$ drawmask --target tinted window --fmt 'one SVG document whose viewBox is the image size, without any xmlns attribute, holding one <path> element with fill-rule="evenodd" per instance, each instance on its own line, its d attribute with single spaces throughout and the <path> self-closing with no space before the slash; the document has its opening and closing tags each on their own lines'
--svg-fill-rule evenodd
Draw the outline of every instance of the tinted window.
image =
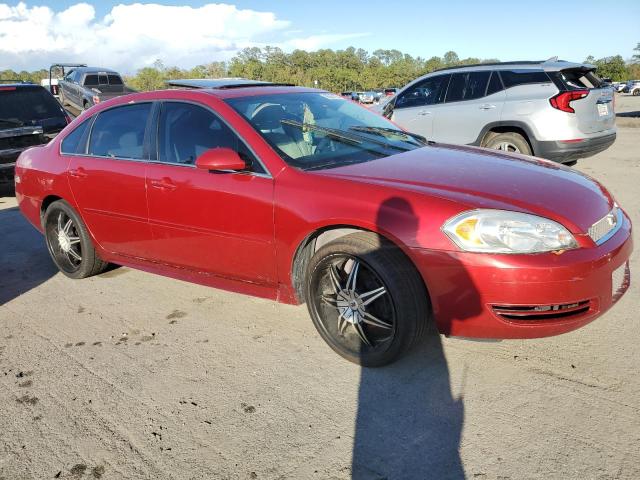
<svg viewBox="0 0 640 480">
<path fill-rule="evenodd" d="M 561 86 L 569 90 L 582 89 L 588 89 L 601 87 L 604 82 L 593 73 L 595 72 L 582 69 L 567 69 L 551 74 L 556 76 L 556 78 L 560 80 Z"/>
<path fill-rule="evenodd" d="M 99 85 L 98 75 L 87 75 L 84 81 L 84 85 L 91 86 L 95 86 Z"/>
<path fill-rule="evenodd" d="M 505 88 L 509 88 L 515 86 L 527 84 L 544 83 L 551 82 L 548 76 L 544 71 L 538 70 L 529 70 L 523 69 L 521 70 L 502 70 L 500 72 Z"/>
<path fill-rule="evenodd" d="M 443 102 L 447 87 L 448 82 L 451 75 L 447 74 L 429 78 L 417 83 L 402 93 L 395 104 L 395 108 L 404 108 L 435 104 Z"/>
<path fill-rule="evenodd" d="M 111 85 L 121 85 L 124 83 L 123 82 L 120 76 L 116 75 L 108 75 L 108 83 Z"/>
<path fill-rule="evenodd" d="M 492 72 L 490 80 L 487 89 L 486 96 L 491 95 L 500 91 L 503 90 L 502 82 L 501 81 L 499 76 L 497 72 L 493 71 L 495 72 Z"/>
<path fill-rule="evenodd" d="M 11 123 L 25 124 L 35 120 L 42 120 L 50 118 L 64 118 L 64 114 L 62 108 L 48 90 L 39 86 L 35 87 L 18 87 L 14 89 L 0 90 L 0 119 L 4 119 Z"/>
<path fill-rule="evenodd" d="M 193 165 L 198 157 L 207 150 L 214 148 L 229 148 L 239 153 L 240 157 L 250 165 L 252 171 L 265 172 L 245 145 L 231 129 L 209 110 L 192 104 L 176 102 L 167 102 L 162 105 L 160 117 L 158 144 L 158 159 L 164 162 L 188 165 Z"/>
<path fill-rule="evenodd" d="M 61 144 L 61 153 L 71 154 L 84 153 L 86 144 L 86 137 L 85 133 L 92 119 L 87 119 L 64 138 Z"/>
<path fill-rule="evenodd" d="M 490 72 L 482 71 L 470 72 L 453 74 L 448 87 L 446 99 L 447 102 L 476 99 L 484 96 L 490 74 Z"/>
<path fill-rule="evenodd" d="M 143 159 L 143 147 L 145 128 L 152 104 L 145 103 L 124 106 L 111 109 L 100 113 L 93 125 L 89 147 L 89 154 L 99 156 L 105 156 L 138 159 Z"/>
</svg>

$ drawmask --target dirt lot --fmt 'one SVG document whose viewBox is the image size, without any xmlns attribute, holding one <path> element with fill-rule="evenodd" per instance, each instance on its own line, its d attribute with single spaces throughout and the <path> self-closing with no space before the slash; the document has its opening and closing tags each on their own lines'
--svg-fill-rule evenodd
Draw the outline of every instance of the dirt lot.
<svg viewBox="0 0 640 480">
<path fill-rule="evenodd" d="M 45 478 L 164 479 L 346 479 L 463 478 L 486 479 L 640 479 L 640 371 L 639 337 L 640 285 L 637 281 L 610 313 L 579 331 L 550 339 L 480 343 L 432 336 L 408 358 L 386 369 L 365 370 L 341 360 L 319 339 L 303 307 L 290 307 L 121 268 L 87 280 L 73 282 L 55 271 L 39 234 L 21 218 L 11 195 L 0 200 L 0 479 Z M 635 119 L 622 116 L 618 139 L 610 150 L 579 163 L 577 168 L 603 181 L 640 226 L 640 128 L 634 128 Z M 640 97 L 618 97 L 618 111 L 640 112 Z M 640 271 L 637 251 L 631 263 L 634 274 Z"/>
</svg>

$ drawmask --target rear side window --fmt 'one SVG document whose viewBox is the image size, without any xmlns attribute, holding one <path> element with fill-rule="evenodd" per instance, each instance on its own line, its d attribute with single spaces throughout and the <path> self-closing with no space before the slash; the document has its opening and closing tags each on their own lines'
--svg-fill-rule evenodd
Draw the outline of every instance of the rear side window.
<svg viewBox="0 0 640 480">
<path fill-rule="evenodd" d="M 516 86 L 528 84 L 547 83 L 551 81 L 547 74 L 543 70 L 521 69 L 516 70 L 502 70 L 500 72 L 505 88 L 510 88 Z"/>
<path fill-rule="evenodd" d="M 428 78 L 421 81 L 412 86 L 400 95 L 395 105 L 395 108 L 405 108 L 414 107 L 437 104 L 443 102 L 451 74 L 447 74 Z"/>
<path fill-rule="evenodd" d="M 61 153 L 68 154 L 84 154 L 86 145 L 87 134 L 87 129 L 91 122 L 92 118 L 89 118 L 83 122 L 63 139 L 61 145 Z"/>
<path fill-rule="evenodd" d="M 447 91 L 446 102 L 451 102 L 476 99 L 484 96 L 491 72 L 485 71 L 478 71 L 474 72 L 469 72 L 453 74 Z"/>
<path fill-rule="evenodd" d="M 503 90 L 503 86 L 498 73 L 494 71 L 491 75 L 487 89 L 486 95 L 488 96 Z"/>
<path fill-rule="evenodd" d="M 30 86 L 28 87 L 18 87 L 14 89 L 7 89 L 0 90 L 0 118 L 17 126 L 24 124 L 30 124 L 33 120 L 37 121 L 52 118 L 64 118 L 64 113 L 62 108 L 49 91 L 40 86 Z"/>
<path fill-rule="evenodd" d="M 151 110 L 151 103 L 142 103 L 117 107 L 100 113 L 94 123 L 89 144 L 89 155 L 136 159 L 143 159 L 144 153 L 144 138 L 147 121 Z"/>
<path fill-rule="evenodd" d="M 158 159 L 163 162 L 186 165 L 194 165 L 197 158 L 206 151 L 213 148 L 228 148 L 237 152 L 243 160 L 252 166 L 251 170 L 265 173 L 246 146 L 233 131 L 212 112 L 202 107 L 188 103 L 176 102 L 164 102 L 161 109 L 158 136 Z"/>
</svg>

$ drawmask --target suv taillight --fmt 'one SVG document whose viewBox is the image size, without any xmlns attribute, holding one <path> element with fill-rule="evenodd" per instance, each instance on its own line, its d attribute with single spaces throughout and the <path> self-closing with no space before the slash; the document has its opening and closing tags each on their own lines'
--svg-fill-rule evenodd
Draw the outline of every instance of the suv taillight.
<svg viewBox="0 0 640 480">
<path fill-rule="evenodd" d="M 562 92 L 549 99 L 551 106 L 559 110 L 570 113 L 575 113 L 575 110 L 569 105 L 572 101 L 584 98 L 588 96 L 589 92 L 588 90 L 576 90 L 570 91 Z"/>
</svg>

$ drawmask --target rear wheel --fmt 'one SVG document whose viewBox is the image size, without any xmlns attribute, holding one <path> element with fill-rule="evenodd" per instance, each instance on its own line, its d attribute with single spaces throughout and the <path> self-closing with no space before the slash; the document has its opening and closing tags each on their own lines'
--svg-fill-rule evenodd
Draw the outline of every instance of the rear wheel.
<svg viewBox="0 0 640 480">
<path fill-rule="evenodd" d="M 491 133 L 485 141 L 483 146 L 490 148 L 501 150 L 507 152 L 524 154 L 525 155 L 532 155 L 531 149 L 526 139 L 520 134 L 513 132 L 507 132 L 503 133 Z"/>
<path fill-rule="evenodd" d="M 74 279 L 85 278 L 103 272 L 109 264 L 100 259 L 96 252 L 86 228 L 80 217 L 65 200 L 58 200 L 49 205 L 44 216 L 44 226 L 46 243 L 49 252 L 58 269 L 67 276 Z"/>
<path fill-rule="evenodd" d="M 640 96 L 640 89 L 634 89 L 632 95 L 635 96 Z"/>
<path fill-rule="evenodd" d="M 306 279 L 306 298 L 309 311 L 316 329 L 331 348 L 345 359 L 364 366 L 376 367 L 389 364 L 408 351 L 424 331 L 429 311 L 427 294 L 418 273 L 412 264 L 399 249 L 375 234 L 363 232 L 347 235 L 326 245 L 317 251 L 310 261 Z"/>
</svg>

